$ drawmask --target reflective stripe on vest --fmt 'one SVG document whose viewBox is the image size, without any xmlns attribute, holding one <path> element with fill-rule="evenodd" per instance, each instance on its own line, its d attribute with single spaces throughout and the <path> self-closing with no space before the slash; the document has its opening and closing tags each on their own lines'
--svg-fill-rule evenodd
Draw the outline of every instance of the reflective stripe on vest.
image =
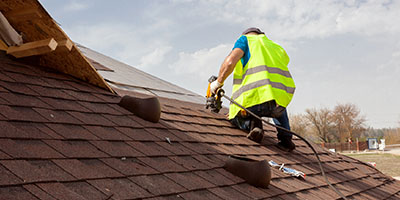
<svg viewBox="0 0 400 200">
<path fill-rule="evenodd" d="M 240 79 L 235 79 L 234 77 L 233 84 L 241 84 L 246 75 L 248 75 L 263 71 L 267 71 L 270 73 L 274 73 L 282 75 L 289 78 L 292 78 L 290 73 L 289 71 L 285 71 L 281 69 L 273 67 L 269 67 L 265 65 L 261 65 L 253 68 L 247 69 L 245 73 L 244 73 L 242 78 Z"/>
<path fill-rule="evenodd" d="M 288 87 L 281 83 L 277 82 L 272 82 L 268 79 L 263 79 L 265 80 L 260 80 L 243 86 L 232 94 L 232 99 L 236 99 L 237 98 L 243 93 L 252 89 L 263 86 L 267 85 L 271 85 L 274 88 L 280 89 L 285 91 L 290 94 L 294 94 L 295 88 L 293 87 Z"/>
<path fill-rule="evenodd" d="M 240 61 L 236 64 L 233 75 L 234 79 L 233 80 L 232 98 L 240 104 L 247 108 L 256 105 L 272 100 L 275 100 L 278 105 L 285 107 L 289 104 L 293 96 L 295 89 L 295 85 L 291 75 L 287 68 L 289 58 L 283 48 L 269 39 L 265 35 L 246 35 L 250 53 L 250 58 L 245 67 Z M 241 109 L 237 106 L 231 103 L 229 111 L 229 119 L 233 119 Z"/>
</svg>

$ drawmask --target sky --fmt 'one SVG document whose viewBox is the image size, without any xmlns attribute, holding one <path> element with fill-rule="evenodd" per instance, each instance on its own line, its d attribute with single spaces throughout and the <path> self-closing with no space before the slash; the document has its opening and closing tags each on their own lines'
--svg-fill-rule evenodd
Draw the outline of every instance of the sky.
<svg viewBox="0 0 400 200">
<path fill-rule="evenodd" d="M 258 27 L 265 32 L 267 37 L 282 46 L 290 57 L 289 69 L 296 84 L 296 92 L 288 108 L 289 115 L 302 114 L 309 108 L 324 108 L 333 109 L 336 104 L 352 103 L 356 105 L 366 119 L 366 126 L 377 128 L 400 127 L 400 80 L 400 22 L 400 1 L 394 0 L 304 0 L 300 1 L 290 0 L 152 0 L 40 0 L 40 2 L 72 40 L 80 44 L 201 95 L 205 95 L 208 83 L 208 78 L 212 75 L 217 75 L 221 64 L 232 48 L 236 40 L 247 27 Z M 224 89 L 231 95 L 232 76 L 225 81 Z"/>
</svg>

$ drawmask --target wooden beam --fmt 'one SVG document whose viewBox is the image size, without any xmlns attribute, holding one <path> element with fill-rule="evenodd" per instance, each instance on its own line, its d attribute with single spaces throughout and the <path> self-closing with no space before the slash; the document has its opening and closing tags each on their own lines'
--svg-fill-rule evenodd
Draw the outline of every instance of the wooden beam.
<svg viewBox="0 0 400 200">
<path fill-rule="evenodd" d="M 55 50 L 58 44 L 57 43 L 53 38 L 49 38 L 51 39 L 47 39 L 33 42 L 26 43 L 19 46 L 12 46 L 7 49 L 7 54 L 9 54 L 17 58 L 25 57 L 29 56 L 45 54 L 51 52 Z"/>
<path fill-rule="evenodd" d="M 16 45 L 21 45 L 23 41 L 22 38 L 11 25 L 8 21 L 6 17 L 0 12 L 0 37 L 6 44 L 11 46 Z"/>
<path fill-rule="evenodd" d="M 34 7 L 30 7 L 32 8 L 26 8 L 9 11 L 10 12 L 5 13 L 8 19 L 14 22 L 18 22 L 23 21 L 32 20 L 41 18 L 42 16 L 39 11 L 38 8 Z"/>
<path fill-rule="evenodd" d="M 63 40 L 61 40 L 57 41 L 58 44 L 56 50 L 57 51 L 70 52 L 73 46 L 73 44 L 71 40 L 67 39 Z"/>
<path fill-rule="evenodd" d="M 0 40 L 0 50 L 2 50 L 6 51 L 8 48 L 8 47 L 1 38 Z"/>
</svg>

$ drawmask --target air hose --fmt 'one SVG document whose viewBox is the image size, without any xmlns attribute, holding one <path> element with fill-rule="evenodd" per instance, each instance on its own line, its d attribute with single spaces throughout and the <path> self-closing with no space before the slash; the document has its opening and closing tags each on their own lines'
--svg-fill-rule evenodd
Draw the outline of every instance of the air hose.
<svg viewBox="0 0 400 200">
<path fill-rule="evenodd" d="M 310 142 L 309 142 L 303 137 L 289 130 L 271 123 L 255 114 L 244 107 L 231 98 L 225 95 L 225 91 L 223 89 L 219 89 L 216 93 L 217 96 L 223 97 L 232 103 L 238 106 L 254 117 L 264 122 L 269 125 L 281 130 L 292 134 L 296 136 L 305 142 L 312 150 L 317 159 L 321 172 L 321 173 L 324 178 L 326 183 L 330 186 L 332 190 L 336 192 L 342 199 L 347 200 L 347 198 L 331 184 L 326 176 L 326 175 L 322 166 L 321 161 L 318 155 L 318 154 Z"/>
</svg>

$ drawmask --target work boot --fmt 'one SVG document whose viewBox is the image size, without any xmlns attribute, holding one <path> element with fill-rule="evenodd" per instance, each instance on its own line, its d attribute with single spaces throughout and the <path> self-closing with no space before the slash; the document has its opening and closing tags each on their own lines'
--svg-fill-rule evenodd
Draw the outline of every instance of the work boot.
<svg viewBox="0 0 400 200">
<path fill-rule="evenodd" d="M 278 142 L 277 147 L 282 150 L 288 152 L 290 152 L 294 150 L 296 146 L 292 141 L 291 137 L 284 137 Z"/>
<path fill-rule="evenodd" d="M 263 137 L 263 130 L 260 128 L 256 127 L 252 129 L 247 136 L 247 138 L 256 142 L 259 143 L 262 141 Z"/>
</svg>

